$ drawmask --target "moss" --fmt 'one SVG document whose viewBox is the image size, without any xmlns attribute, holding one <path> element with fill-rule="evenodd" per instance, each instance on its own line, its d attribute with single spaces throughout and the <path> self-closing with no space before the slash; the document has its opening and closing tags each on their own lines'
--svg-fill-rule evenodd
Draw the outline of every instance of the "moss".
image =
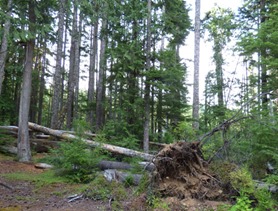
<svg viewBox="0 0 278 211">
<path fill-rule="evenodd" d="M 230 173 L 235 171 L 238 167 L 234 164 L 229 162 L 213 162 L 209 167 L 211 172 L 212 170 L 213 174 L 216 174 L 222 182 L 222 183 L 226 184 L 230 182 Z"/>
</svg>

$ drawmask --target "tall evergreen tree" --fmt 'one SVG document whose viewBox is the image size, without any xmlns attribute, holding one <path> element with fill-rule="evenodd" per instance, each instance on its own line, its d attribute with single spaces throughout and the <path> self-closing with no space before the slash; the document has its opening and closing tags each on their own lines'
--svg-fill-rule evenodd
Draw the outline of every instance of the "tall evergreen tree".
<svg viewBox="0 0 278 211">
<path fill-rule="evenodd" d="M 193 95 L 193 109 L 192 113 L 193 121 L 193 128 L 197 130 L 199 129 L 199 71 L 200 51 L 200 5 L 200 0 L 196 0 L 195 3 L 195 24 L 194 35 L 195 33 L 194 42 L 194 76 Z"/>
<path fill-rule="evenodd" d="M 7 7 L 7 14 L 6 18 L 3 32 L 1 45 L 0 52 L 0 94 L 1 96 L 2 89 L 2 85 L 4 77 L 5 69 L 5 64 L 7 55 L 8 43 L 8 37 L 10 29 L 12 15 L 12 0 L 8 0 Z"/>
<path fill-rule="evenodd" d="M 143 144 L 144 152 L 148 153 L 149 151 L 149 137 L 150 113 L 150 81 L 148 76 L 146 76 L 145 87 L 145 93 L 144 100 L 145 106 L 144 133 L 144 137 Z M 146 71 L 149 72 L 151 67 L 151 22 L 151 0 L 148 0 L 147 9 L 148 7 L 147 26 L 147 39 L 146 58 Z"/>
<path fill-rule="evenodd" d="M 61 105 L 62 85 L 63 81 L 62 80 L 62 66 L 63 46 L 64 41 L 63 39 L 64 33 L 64 29 L 65 13 L 66 1 L 64 0 L 60 0 L 59 4 L 58 21 L 58 26 L 57 47 L 56 62 L 55 73 L 53 79 L 54 82 L 53 87 L 53 91 L 51 115 L 51 128 L 56 129 L 60 129 L 61 125 L 59 121 L 59 110 L 61 109 Z"/>
<path fill-rule="evenodd" d="M 215 71 L 217 87 L 218 110 L 220 119 L 220 121 L 224 119 L 225 113 L 224 93 L 223 70 L 224 61 L 223 54 L 223 50 L 227 44 L 230 40 L 232 33 L 235 28 L 234 20 L 234 15 L 232 11 L 228 9 L 225 9 L 217 7 L 211 11 L 207 14 L 207 18 L 205 23 L 205 27 L 209 33 L 209 41 L 213 41 L 213 60 L 215 64 Z"/>
<path fill-rule="evenodd" d="M 33 61 L 33 57 L 35 45 L 35 38 L 36 32 L 34 26 L 36 21 L 35 10 L 35 5 L 33 0 L 28 0 L 28 8 L 29 24 L 28 29 L 32 37 L 27 41 L 26 46 L 26 59 L 23 76 L 23 82 L 21 90 L 20 106 L 19 110 L 19 114 L 18 137 L 18 142 L 17 146 L 18 150 L 18 154 L 17 154 L 19 161 L 27 162 L 31 160 L 31 154 L 29 138 L 28 120 L 30 104 L 32 77 Z"/>
<path fill-rule="evenodd" d="M 98 41 L 98 37 L 99 19 L 98 15 L 99 11 L 99 5 L 97 1 L 96 1 L 93 7 L 94 9 L 94 14 L 92 19 L 93 25 L 93 30 L 91 30 L 90 49 L 90 58 L 89 75 L 88 94 L 88 106 L 87 119 L 91 126 L 95 125 L 94 124 L 94 116 L 95 116 L 94 112 L 94 108 L 93 104 L 95 103 L 95 84 L 96 64 L 97 57 Z"/>
<path fill-rule="evenodd" d="M 105 87 L 104 83 L 105 81 L 106 61 L 106 55 L 107 35 L 107 19 L 103 13 L 102 24 L 101 44 L 100 49 L 100 55 L 99 74 L 97 88 L 97 93 L 96 112 L 96 129 L 99 130 L 101 129 L 104 123 L 104 101 Z"/>
</svg>

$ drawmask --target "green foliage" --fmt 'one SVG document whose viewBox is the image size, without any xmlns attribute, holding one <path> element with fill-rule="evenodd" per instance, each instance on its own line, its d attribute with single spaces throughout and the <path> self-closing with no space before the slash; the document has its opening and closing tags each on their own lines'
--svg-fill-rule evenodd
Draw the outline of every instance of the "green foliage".
<svg viewBox="0 0 278 211">
<path fill-rule="evenodd" d="M 272 184 L 278 186 L 278 175 L 272 174 L 270 175 L 269 175 L 263 180 L 269 184 Z"/>
<path fill-rule="evenodd" d="M 272 197 L 271 193 L 267 190 L 263 189 L 259 189 L 255 191 L 254 195 L 258 202 L 257 203 L 257 207 L 256 205 L 255 211 L 266 211 L 264 210 L 274 211 L 275 202 L 272 198 Z"/>
<path fill-rule="evenodd" d="M 94 200 L 106 200 L 113 199 L 117 201 L 125 199 L 127 197 L 127 193 L 123 185 L 115 181 L 109 182 L 101 175 L 99 175 L 95 177 L 95 179 L 88 184 L 84 193 L 85 196 Z"/>
<path fill-rule="evenodd" d="M 130 132 L 129 129 L 131 129 L 131 126 L 126 123 L 128 122 L 124 121 L 108 121 L 105 126 L 101 132 L 102 139 L 107 143 L 110 143 L 114 145 L 125 147 L 131 149 L 138 149 L 139 145 L 139 141 L 136 137 L 136 135 Z"/>
<path fill-rule="evenodd" d="M 249 199 L 248 195 L 244 194 L 246 193 L 240 193 L 242 194 L 238 197 L 237 198 L 236 204 L 232 206 L 229 210 L 230 211 L 252 211 L 254 210 L 251 205 L 253 201 Z"/>
<path fill-rule="evenodd" d="M 141 179 L 139 184 L 136 189 L 135 193 L 138 195 L 142 193 L 146 192 L 150 185 L 150 179 L 148 174 L 146 172 Z"/>
<path fill-rule="evenodd" d="M 243 193 L 244 194 L 250 194 L 254 193 L 254 183 L 251 174 L 246 167 L 244 167 L 237 169 L 238 170 L 232 172 L 229 174 L 233 188 L 239 192 Z"/>
<path fill-rule="evenodd" d="M 228 161 L 216 161 L 212 163 L 209 166 L 210 170 L 217 175 L 222 183 L 227 184 L 231 181 L 231 177 L 230 174 L 235 171 L 238 167 L 235 164 L 227 162 Z"/>
<path fill-rule="evenodd" d="M 15 142 L 15 138 L 14 138 L 9 135 L 8 135 L 1 133 L 2 131 L 0 128 L 0 145 L 5 145 L 10 144 L 14 142 Z"/>
<path fill-rule="evenodd" d="M 163 14 L 164 26 L 163 31 L 167 33 L 172 35 L 173 37 L 170 41 L 171 43 L 178 44 L 183 44 L 185 37 L 189 34 L 189 30 L 191 26 L 191 24 L 189 16 L 189 10 L 186 6 L 186 2 L 185 1 L 175 0 L 166 0 L 165 3 L 165 13 Z"/>
<path fill-rule="evenodd" d="M 57 169 L 57 173 L 58 173 L 75 182 L 86 182 L 90 181 L 96 167 L 96 163 L 102 158 L 100 155 L 98 150 L 93 151 L 89 149 L 86 144 L 79 140 L 75 140 L 71 142 L 65 142 L 61 143 L 58 149 L 52 151 L 54 158 L 53 157 L 52 162 Z"/>
<path fill-rule="evenodd" d="M 241 149 L 245 151 L 245 156 L 249 156 L 248 163 L 251 168 L 254 178 L 259 179 L 264 178 L 266 174 L 266 170 L 267 162 L 271 162 L 273 166 L 277 169 L 278 165 L 277 147 L 277 116 L 270 116 L 267 114 L 254 111 L 252 114 L 254 116 L 253 119 L 249 119 L 243 124 L 241 124 L 242 130 L 241 136 L 242 140 L 240 145 L 244 148 Z"/>
<path fill-rule="evenodd" d="M 0 175 L 10 180 L 21 180 L 34 182 L 37 188 L 44 187 L 48 185 L 60 183 L 66 183 L 70 181 L 66 179 L 67 178 L 57 176 L 54 171 L 50 170 L 49 170 L 39 174 L 29 173 L 23 172 L 19 172 L 3 174 Z"/>
<path fill-rule="evenodd" d="M 178 123 L 177 127 L 173 130 L 173 133 L 176 138 L 176 140 L 193 141 L 196 136 L 196 131 L 193 130 L 191 125 L 190 122 L 183 121 L 179 123 Z"/>
<path fill-rule="evenodd" d="M 159 197 L 154 195 L 150 195 L 147 200 L 148 205 L 153 209 L 156 210 L 166 211 L 170 211 L 171 210 L 166 202 L 164 202 L 162 198 Z"/>
<path fill-rule="evenodd" d="M 55 149 L 51 151 L 51 155 L 47 159 L 50 163 L 54 164 L 57 169 L 57 173 L 62 175 L 68 178 L 74 182 L 89 182 L 94 176 L 95 171 L 100 160 L 106 158 L 106 155 L 103 149 L 97 147 L 93 149 L 90 149 L 87 144 L 80 139 L 78 139 L 71 141 L 61 142 L 59 148 Z M 73 122 L 74 129 L 79 137 L 85 136 L 85 131 L 88 131 L 88 125 L 85 121 L 80 120 Z"/>
<path fill-rule="evenodd" d="M 132 174 L 130 172 L 126 178 L 125 177 L 124 185 L 125 187 L 129 187 L 133 185 L 134 185 L 134 178 Z"/>
<path fill-rule="evenodd" d="M 254 194 L 255 200 L 250 200 L 250 195 L 249 195 L 246 193 L 241 192 L 239 196 L 236 199 L 236 204 L 234 204 L 230 209 L 229 207 L 229 211 L 239 211 L 243 210 L 252 211 L 266 211 L 264 210 L 274 211 L 275 209 L 275 201 L 273 200 L 270 192 L 266 190 L 262 189 L 259 189 L 254 192 Z"/>
</svg>

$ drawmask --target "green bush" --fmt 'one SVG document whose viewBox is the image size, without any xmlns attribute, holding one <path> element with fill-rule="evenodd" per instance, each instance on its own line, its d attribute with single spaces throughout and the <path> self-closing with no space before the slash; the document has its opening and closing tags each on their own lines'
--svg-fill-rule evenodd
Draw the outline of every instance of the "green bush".
<svg viewBox="0 0 278 211">
<path fill-rule="evenodd" d="M 163 199 L 155 195 L 150 195 L 147 200 L 148 205 L 153 209 L 156 210 L 166 211 L 170 211 L 172 209 L 170 209 L 168 204 L 167 203 L 163 201 Z"/>
<path fill-rule="evenodd" d="M 95 200 L 107 200 L 112 199 L 116 201 L 122 200 L 126 198 L 127 196 L 126 190 L 125 190 L 123 185 L 115 181 L 109 182 L 105 179 L 103 175 L 98 175 L 95 179 L 88 184 L 86 190 L 84 191 L 84 195 L 89 198 Z"/>
<path fill-rule="evenodd" d="M 274 207 L 275 203 L 273 199 L 272 198 L 271 193 L 267 190 L 263 189 L 259 189 L 255 191 L 254 195 L 258 202 L 256 207 L 255 210 L 258 211 L 266 211 L 264 210 L 272 211 L 272 210 L 274 211 Z"/>
<path fill-rule="evenodd" d="M 55 157 L 52 162 L 60 174 L 70 179 L 74 182 L 87 182 L 91 179 L 90 176 L 94 171 L 96 160 L 93 155 L 92 151 L 88 149 L 87 145 L 83 142 L 79 140 L 73 140 L 75 141 L 61 143 L 58 149 L 52 151 Z"/>
<path fill-rule="evenodd" d="M 244 194 L 246 193 L 241 193 L 239 197 L 237 197 L 237 199 L 236 204 L 232 206 L 229 210 L 230 211 L 253 211 L 253 207 L 252 209 L 251 204 L 253 201 L 249 199 L 248 195 Z"/>
<path fill-rule="evenodd" d="M 239 192 L 250 194 L 254 193 L 254 183 L 251 174 L 246 167 L 242 167 L 244 168 L 240 168 L 234 171 L 229 174 L 231 181 L 232 187 Z"/>
</svg>

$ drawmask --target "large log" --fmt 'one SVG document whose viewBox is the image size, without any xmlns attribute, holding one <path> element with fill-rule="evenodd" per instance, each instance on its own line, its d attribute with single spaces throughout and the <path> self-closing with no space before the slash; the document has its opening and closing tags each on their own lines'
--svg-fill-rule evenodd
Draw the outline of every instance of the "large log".
<svg viewBox="0 0 278 211">
<path fill-rule="evenodd" d="M 72 134 L 66 133 L 64 131 L 56 130 L 49 128 L 33 123 L 29 122 L 28 124 L 29 128 L 35 131 L 39 131 L 56 137 L 69 140 L 73 140 L 78 139 L 82 141 L 88 145 L 94 147 L 99 147 L 108 151 L 132 157 L 139 157 L 147 161 L 152 161 L 154 157 L 154 156 L 149 154 L 129 149 L 121 147 L 103 143 L 100 143 L 95 141 L 89 140 L 79 137 L 76 136 Z"/>
<path fill-rule="evenodd" d="M 114 169 L 108 169 L 104 171 L 104 174 L 103 174 L 107 181 L 111 182 L 112 181 L 116 181 L 124 183 L 126 183 L 130 182 L 129 186 L 130 185 L 139 185 L 140 182 L 143 177 L 143 175 L 139 174 L 131 174 L 124 172 L 119 171 Z"/>
<path fill-rule="evenodd" d="M 9 134 L 16 134 L 17 136 L 18 128 L 17 126 L 0 126 L 0 131 L 1 133 L 5 132 Z M 96 134 L 89 132 L 84 132 L 84 136 L 85 135 L 89 137 L 95 138 L 96 136 Z M 39 134 L 35 136 L 38 138 L 45 139 L 47 139 L 49 138 L 49 135 Z M 74 131 L 65 131 L 61 130 L 62 133 L 66 133 L 75 135 L 77 133 Z"/>
<path fill-rule="evenodd" d="M 102 170 L 111 169 L 115 169 L 130 170 L 130 169 L 134 168 L 131 164 L 123 162 L 111 161 L 103 160 L 98 163 L 98 167 Z M 139 162 L 138 165 L 143 169 L 149 171 L 153 171 L 155 168 L 154 164 L 149 162 Z"/>
</svg>

